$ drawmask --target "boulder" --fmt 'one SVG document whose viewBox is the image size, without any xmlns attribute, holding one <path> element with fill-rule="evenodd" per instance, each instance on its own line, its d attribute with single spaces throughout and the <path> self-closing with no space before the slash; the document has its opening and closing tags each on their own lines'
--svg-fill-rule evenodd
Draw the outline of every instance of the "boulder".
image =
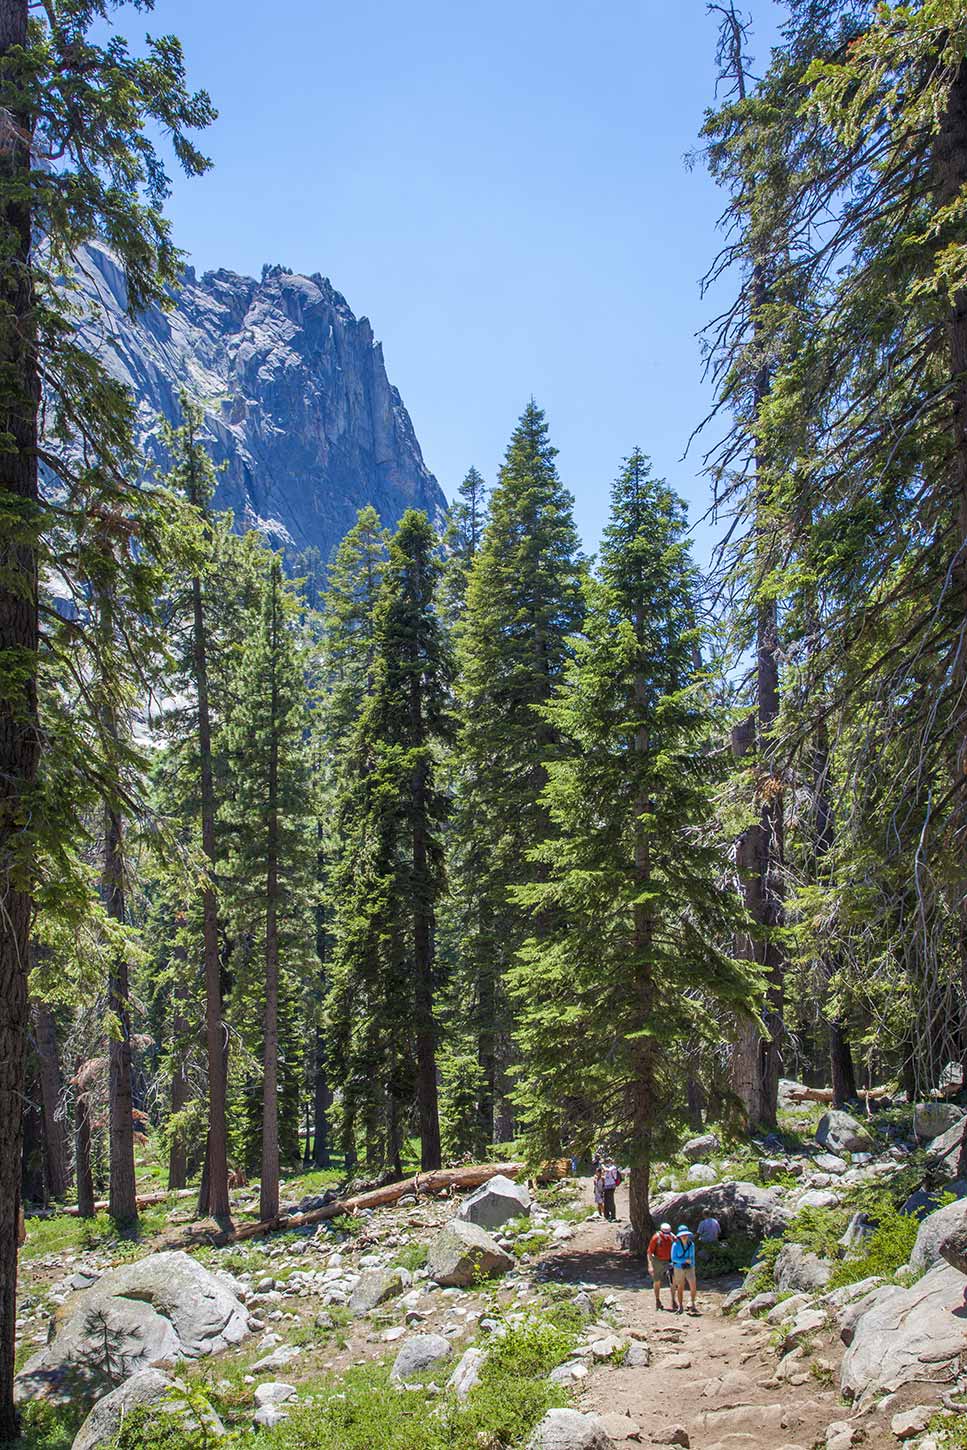
<svg viewBox="0 0 967 1450">
<path fill-rule="evenodd" d="M 945 1263 L 938 1263 L 910 1289 L 887 1284 L 858 1302 L 863 1307 L 853 1326 L 852 1340 L 841 1364 L 841 1389 L 846 1396 L 864 1403 L 881 1394 L 893 1392 L 909 1382 L 949 1382 L 956 1372 L 965 1343 L 963 1311 L 964 1282 L 958 1271 Z"/>
<path fill-rule="evenodd" d="M 824 1209 L 838 1206 L 840 1201 L 839 1196 L 831 1190 L 819 1188 L 814 1188 L 802 1193 L 797 1200 L 797 1207 L 802 1208 L 815 1208 Z"/>
<path fill-rule="evenodd" d="M 475 1346 L 470 1346 L 466 1350 L 447 1382 L 446 1388 L 453 1391 L 459 1400 L 463 1400 L 479 1382 L 481 1370 L 486 1359 L 486 1351 Z"/>
<path fill-rule="evenodd" d="M 547 1412 L 534 1431 L 528 1443 L 528 1450 L 610 1450 L 611 1442 L 605 1429 L 598 1417 L 571 1409 L 552 1409 Z"/>
<path fill-rule="evenodd" d="M 853 1215 L 847 1228 L 837 1242 L 842 1249 L 844 1257 L 861 1254 L 868 1240 L 875 1231 L 875 1225 L 864 1212 L 858 1212 Z"/>
<path fill-rule="evenodd" d="M 833 1153 L 820 1153 L 813 1160 L 813 1165 L 823 1173 L 839 1176 L 847 1172 L 848 1166 L 846 1160 Z"/>
<path fill-rule="evenodd" d="M 390 1299 L 397 1296 L 410 1286 L 411 1276 L 405 1270 L 395 1267 L 369 1270 L 362 1275 L 349 1299 L 349 1309 L 355 1314 L 364 1314 Z"/>
<path fill-rule="evenodd" d="M 454 1219 L 441 1230 L 431 1243 L 428 1254 L 427 1269 L 429 1277 L 443 1286 L 469 1287 L 478 1277 L 507 1272 L 514 1264 L 514 1258 L 499 1246 L 495 1240 L 476 1224 Z"/>
<path fill-rule="evenodd" d="M 936 1413 L 936 1407 L 919 1405 L 898 1412 L 891 1417 L 891 1430 L 895 1437 L 900 1440 L 911 1439 L 927 1430 L 931 1421 Z"/>
<path fill-rule="evenodd" d="M 961 1117 L 950 1128 L 934 1139 L 927 1145 L 928 1167 L 931 1182 L 945 1184 L 958 1177 L 965 1126 L 967 1118 Z"/>
<path fill-rule="evenodd" d="M 716 1170 L 709 1164 L 699 1162 L 691 1165 L 687 1172 L 687 1181 L 692 1184 L 705 1185 L 714 1184 L 718 1178 Z"/>
<path fill-rule="evenodd" d="M 273 1429 L 288 1418 L 288 1412 L 283 1405 L 269 1403 L 258 1406 L 253 1417 L 254 1424 L 260 1428 Z"/>
<path fill-rule="evenodd" d="M 929 1193 L 922 1187 L 917 1189 L 906 1199 L 901 1207 L 900 1212 L 907 1215 L 912 1215 L 921 1220 L 938 1209 L 941 1205 L 937 1196 Z"/>
<path fill-rule="evenodd" d="M 961 1223 L 945 1234 L 939 1245 L 940 1256 L 949 1264 L 963 1274 L 967 1275 L 967 1224 Z"/>
<path fill-rule="evenodd" d="M 814 1334 L 821 1333 L 826 1326 L 827 1318 L 824 1310 L 813 1307 L 807 1307 L 800 1310 L 788 1325 L 784 1325 L 785 1333 L 782 1348 L 783 1353 L 790 1351 Z"/>
<path fill-rule="evenodd" d="M 914 1134 L 920 1142 L 928 1142 L 943 1135 L 960 1123 L 967 1114 L 967 1110 L 953 1103 L 937 1101 L 916 1102 L 913 1111 Z"/>
<path fill-rule="evenodd" d="M 780 1235 L 789 1223 L 792 1214 L 784 1207 L 778 1191 L 749 1183 L 731 1180 L 706 1187 L 695 1188 L 669 1198 L 661 1198 L 651 1212 L 658 1222 L 666 1219 L 676 1226 L 684 1222 L 694 1231 L 702 1219 L 710 1214 L 717 1218 L 726 1237 L 733 1234 L 744 1234 L 756 1239 Z"/>
<path fill-rule="evenodd" d="M 774 1282 L 780 1291 L 814 1292 L 826 1287 L 832 1273 L 832 1265 L 795 1243 L 789 1243 L 784 1246 L 777 1257 L 774 1269 Z"/>
<path fill-rule="evenodd" d="M 613 1411 L 603 1413 L 598 1416 L 602 1426 L 608 1436 L 609 1440 L 621 1443 L 629 1439 L 636 1440 L 641 1440 L 641 1426 L 627 1414 Z M 688 1440 L 682 1441 L 674 1441 L 667 1439 L 663 1429 L 660 1434 L 662 1444 L 679 1444 L 688 1445 Z"/>
<path fill-rule="evenodd" d="M 862 1152 L 871 1151 L 874 1146 L 873 1140 L 863 1124 L 850 1114 L 842 1110 L 833 1109 L 823 1115 L 817 1128 L 816 1137 L 817 1142 L 833 1154 L 840 1155 L 845 1151 L 851 1152 Z"/>
<path fill-rule="evenodd" d="M 941 1246 L 945 1240 L 959 1241 L 967 1235 L 967 1200 L 960 1199 L 931 1213 L 921 1220 L 913 1250 L 910 1256 L 911 1267 L 919 1273 L 931 1268 L 945 1257 L 941 1251 Z"/>
<path fill-rule="evenodd" d="M 249 1315 L 244 1305 L 221 1280 L 184 1252 L 166 1250 L 105 1272 L 92 1287 L 70 1298 L 60 1309 L 54 1337 L 24 1365 L 15 1382 L 18 1401 L 44 1397 L 59 1402 L 91 1402 L 142 1370 L 159 1364 L 216 1353 L 240 1342 L 247 1335 Z"/>
<path fill-rule="evenodd" d="M 189 1409 L 185 1399 L 180 1397 L 187 1393 L 184 1383 L 155 1368 L 148 1368 L 133 1375 L 116 1388 L 96 1402 L 77 1433 L 71 1450 L 98 1450 L 112 1441 L 125 1418 L 139 1407 L 151 1407 L 153 1412 L 164 1412 L 184 1418 L 188 1424 L 196 1418 L 196 1412 Z M 209 1405 L 199 1413 L 210 1438 L 221 1438 L 226 1433 L 221 1421 Z"/>
<path fill-rule="evenodd" d="M 713 1132 L 693 1138 L 686 1142 L 682 1150 L 683 1156 L 690 1162 L 694 1163 L 704 1159 L 717 1152 L 720 1146 L 719 1140 Z"/>
<path fill-rule="evenodd" d="M 296 1396 L 297 1391 L 295 1386 L 285 1382 L 275 1381 L 268 1381 L 256 1387 L 254 1398 L 257 1406 L 282 1404 Z"/>
<path fill-rule="evenodd" d="M 414 1375 L 448 1358 L 453 1350 L 449 1340 L 438 1334 L 414 1335 L 404 1342 L 397 1355 L 392 1368 L 390 1378 L 396 1382 L 406 1382 Z"/>
<path fill-rule="evenodd" d="M 517 1183 L 502 1175 L 496 1175 L 463 1201 L 456 1215 L 457 1220 L 476 1224 L 486 1229 L 496 1229 L 516 1217 L 529 1216 L 531 1209 L 531 1198 L 526 1185 Z"/>
</svg>

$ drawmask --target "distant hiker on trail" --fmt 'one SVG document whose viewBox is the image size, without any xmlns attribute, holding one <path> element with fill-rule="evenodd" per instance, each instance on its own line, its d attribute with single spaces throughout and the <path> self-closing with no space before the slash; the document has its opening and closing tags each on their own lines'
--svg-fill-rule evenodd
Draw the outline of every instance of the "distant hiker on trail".
<svg viewBox="0 0 967 1450">
<path fill-rule="evenodd" d="M 697 1230 L 697 1238 L 701 1244 L 717 1243 L 721 1236 L 721 1225 L 715 1216 L 710 1214 L 699 1223 Z"/>
<path fill-rule="evenodd" d="M 616 1221 L 617 1217 L 615 1205 L 615 1191 L 622 1181 L 622 1175 L 610 1158 L 605 1160 L 603 1167 L 604 1210 L 606 1219 L 612 1222 Z"/>
<path fill-rule="evenodd" d="M 593 1180 L 593 1184 L 594 1202 L 599 1216 L 603 1216 L 605 1211 L 605 1203 L 604 1174 L 602 1166 L 598 1163 Z"/>
<path fill-rule="evenodd" d="M 697 1315 L 696 1293 L 697 1287 L 695 1242 L 690 1229 L 685 1225 L 680 1225 L 672 1249 L 673 1282 L 672 1287 L 673 1312 L 684 1313 L 684 1290 L 687 1282 L 690 1292 L 690 1300 L 689 1313 Z"/>
<path fill-rule="evenodd" d="M 671 1280 L 671 1260 L 675 1237 L 668 1222 L 662 1223 L 658 1231 L 652 1237 L 647 1247 L 648 1267 L 652 1277 L 656 1310 L 662 1311 L 661 1288 L 663 1284 Z"/>
</svg>

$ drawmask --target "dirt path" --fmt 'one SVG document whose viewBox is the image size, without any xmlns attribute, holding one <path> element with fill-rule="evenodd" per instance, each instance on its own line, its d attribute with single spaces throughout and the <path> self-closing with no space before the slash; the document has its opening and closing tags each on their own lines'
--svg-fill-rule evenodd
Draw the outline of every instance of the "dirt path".
<svg viewBox="0 0 967 1450">
<path fill-rule="evenodd" d="M 582 1228 L 564 1249 L 545 1259 L 541 1269 L 545 1278 L 614 1295 L 617 1317 L 626 1335 L 647 1343 L 652 1355 L 648 1368 L 598 1367 L 576 1399 L 580 1408 L 609 1416 L 628 1416 L 626 1437 L 615 1440 L 617 1446 L 688 1444 L 695 1450 L 808 1450 L 824 1441 L 829 1422 L 850 1418 L 828 1374 L 833 1360 L 799 1366 L 806 1383 L 797 1385 L 776 1377 L 779 1362 L 769 1346 L 770 1330 L 759 1321 L 723 1316 L 720 1303 L 738 1280 L 699 1281 L 699 1318 L 655 1311 L 653 1293 L 641 1261 L 616 1247 L 616 1226 L 599 1221 Z M 618 1197 L 618 1213 L 627 1221 L 627 1194 L 622 1188 Z M 620 1427 L 609 1419 L 609 1432 Z M 689 1437 L 671 1434 L 676 1427 Z M 670 1305 L 670 1290 L 662 1298 Z"/>
</svg>

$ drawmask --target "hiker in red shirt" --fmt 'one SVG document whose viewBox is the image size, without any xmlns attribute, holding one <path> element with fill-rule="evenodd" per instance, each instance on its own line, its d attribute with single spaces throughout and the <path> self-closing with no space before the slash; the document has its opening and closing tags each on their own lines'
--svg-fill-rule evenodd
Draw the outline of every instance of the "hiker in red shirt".
<svg viewBox="0 0 967 1450">
<path fill-rule="evenodd" d="M 647 1248 L 648 1266 L 653 1282 L 656 1309 L 660 1311 L 663 1309 L 660 1292 L 662 1283 L 670 1276 L 672 1249 L 675 1239 L 669 1223 L 662 1223 L 659 1230 L 652 1236 Z"/>
</svg>

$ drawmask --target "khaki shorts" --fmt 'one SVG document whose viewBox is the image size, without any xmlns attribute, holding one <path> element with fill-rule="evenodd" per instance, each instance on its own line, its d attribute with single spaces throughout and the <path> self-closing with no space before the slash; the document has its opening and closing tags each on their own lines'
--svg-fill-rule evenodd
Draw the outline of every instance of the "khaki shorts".
<svg viewBox="0 0 967 1450">
<path fill-rule="evenodd" d="M 697 1288 L 696 1270 L 694 1266 L 688 1266 L 684 1267 L 675 1267 L 673 1271 L 673 1283 L 676 1288 L 684 1288 L 686 1284 L 693 1289 Z"/>
<path fill-rule="evenodd" d="M 671 1265 L 669 1260 L 663 1260 L 649 1254 L 648 1261 L 649 1272 L 655 1284 L 662 1285 L 666 1284 Z"/>
</svg>

